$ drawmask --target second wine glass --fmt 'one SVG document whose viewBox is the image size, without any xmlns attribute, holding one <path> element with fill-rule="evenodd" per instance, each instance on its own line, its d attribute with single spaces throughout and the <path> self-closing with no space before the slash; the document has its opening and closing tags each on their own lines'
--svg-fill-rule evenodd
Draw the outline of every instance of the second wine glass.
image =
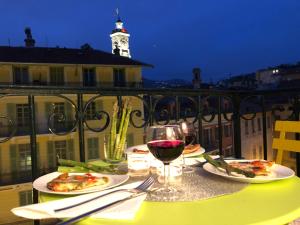
<svg viewBox="0 0 300 225">
<path fill-rule="evenodd" d="M 192 145 L 196 140 L 196 134 L 195 129 L 192 123 L 184 122 L 180 123 L 180 124 L 183 134 L 185 138 L 185 146 Z M 194 172 L 194 168 L 193 168 L 190 166 L 186 165 L 185 158 L 185 154 L 184 151 L 182 155 L 183 157 L 183 172 L 185 173 L 189 173 Z"/>
</svg>

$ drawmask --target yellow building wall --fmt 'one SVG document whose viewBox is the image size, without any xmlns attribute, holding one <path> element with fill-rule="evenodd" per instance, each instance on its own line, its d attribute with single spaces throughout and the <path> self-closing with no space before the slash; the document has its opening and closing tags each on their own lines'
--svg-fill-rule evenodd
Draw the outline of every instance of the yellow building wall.
<svg viewBox="0 0 300 225">
<path fill-rule="evenodd" d="M 68 140 L 73 138 L 74 144 L 75 159 L 79 161 L 79 148 L 78 131 L 72 132 L 66 135 L 60 136 L 44 132 L 48 129 L 46 114 L 46 103 L 50 103 L 65 102 L 66 105 L 69 103 L 62 98 L 51 96 L 35 96 L 36 118 L 36 125 L 38 133 L 37 138 L 37 142 L 39 146 L 39 154 L 38 156 L 40 169 L 43 170 L 49 168 L 49 161 L 47 153 L 47 145 L 48 141 Z M 31 184 L 20 184 L 11 186 L 0 186 L 0 224 L 4 224 L 24 220 L 13 215 L 9 209 L 19 206 L 19 192 L 25 190 L 32 190 Z M 46 83 L 50 81 L 49 74 L 49 66 L 64 66 L 64 78 L 66 85 L 69 83 L 77 83 L 82 82 L 82 71 L 83 65 L 47 65 L 37 64 L 35 65 L 28 65 L 29 75 L 29 81 L 39 80 Z M 24 144 L 29 143 L 29 135 L 24 136 L 16 136 L 6 142 L 0 144 L 0 178 L 10 180 L 11 167 L 10 150 L 10 144 Z M 14 122 L 16 119 L 16 113 L 10 113 L 8 109 L 8 104 L 27 104 L 28 100 L 26 96 L 11 96 L 9 97 L 0 98 L 0 114 L 9 116 Z M 85 141 L 86 159 L 88 159 L 88 152 L 87 139 L 93 137 L 98 137 L 99 143 L 99 152 L 100 158 L 104 158 L 104 138 L 109 132 L 109 126 L 104 132 L 96 133 L 91 131 L 84 125 L 85 135 Z M 113 83 L 113 68 L 109 66 L 95 66 L 96 72 L 96 81 L 100 83 Z M 0 83 L 4 83 L 13 82 L 13 73 L 12 71 L 13 65 L 9 64 L 0 64 Z M 137 67 L 125 67 L 126 73 L 126 81 L 131 82 L 137 82 L 141 80 L 141 69 Z M 99 98 L 97 101 L 101 101 L 101 109 L 107 112 L 111 115 L 114 102 L 116 102 L 118 98 L 111 96 Z M 135 128 L 131 125 L 128 130 L 128 134 L 134 134 L 134 145 L 143 144 L 144 136 L 144 130 L 141 128 Z M 143 115 L 143 102 L 139 99 L 132 97 L 130 102 L 134 109 L 141 110 Z M 90 120 L 86 122 L 92 127 L 98 127 L 104 123 L 97 120 Z M 6 125 L 8 121 L 0 120 L 0 134 Z M 65 95 L 69 98 L 77 105 L 77 95 Z M 83 99 L 85 103 L 95 95 L 84 95 Z M 142 123 L 142 117 L 134 119 L 138 125 Z M 73 109 L 72 117 L 74 120 L 75 114 Z M 15 64 L 15 66 L 25 66 L 20 64 Z"/>
<path fill-rule="evenodd" d="M 9 210 L 15 207 L 19 206 L 20 202 L 19 201 L 19 192 L 24 191 L 28 191 L 32 190 L 32 186 L 31 183 L 25 183 L 27 184 L 13 185 L 2 187 L 0 187 L 0 203 L 1 201 L 0 208 L 0 224 L 6 224 L 14 222 L 18 222 L 25 221 L 26 219 L 19 217 L 16 216 Z"/>
</svg>

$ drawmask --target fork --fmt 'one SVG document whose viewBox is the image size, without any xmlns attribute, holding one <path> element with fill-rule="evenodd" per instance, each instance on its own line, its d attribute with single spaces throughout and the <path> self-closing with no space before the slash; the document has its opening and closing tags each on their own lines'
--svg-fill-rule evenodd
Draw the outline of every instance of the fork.
<svg viewBox="0 0 300 225">
<path fill-rule="evenodd" d="M 113 202 L 108 204 L 84 213 L 72 218 L 65 221 L 60 222 L 55 225 L 66 225 L 71 224 L 88 216 L 94 213 L 101 211 L 110 207 L 115 206 L 126 201 L 140 196 L 147 193 L 147 189 L 154 183 L 154 178 L 151 176 L 150 176 L 141 184 L 137 187 L 133 189 L 122 189 L 123 191 L 127 191 L 132 192 L 132 195 L 131 195 L 127 197 Z M 102 195 L 92 199 L 93 200 L 99 197 L 102 197 L 109 194 L 117 192 L 115 191 Z"/>
<path fill-rule="evenodd" d="M 55 209 L 54 208 L 54 212 L 58 212 L 76 207 L 83 204 L 87 203 L 100 198 L 117 192 L 124 191 L 130 192 L 133 193 L 139 193 L 146 192 L 146 191 L 154 182 L 154 178 L 151 176 L 150 176 L 145 180 L 144 180 L 140 185 L 135 188 L 131 189 L 119 189 L 103 194 L 81 202 L 77 203 L 73 205 L 61 208 Z"/>
</svg>

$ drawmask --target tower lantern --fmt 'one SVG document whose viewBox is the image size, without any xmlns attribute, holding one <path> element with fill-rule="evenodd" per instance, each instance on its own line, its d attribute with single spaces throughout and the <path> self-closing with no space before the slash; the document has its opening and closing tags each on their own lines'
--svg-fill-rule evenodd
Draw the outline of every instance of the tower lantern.
<svg viewBox="0 0 300 225">
<path fill-rule="evenodd" d="M 119 13 L 117 8 L 117 18 L 118 18 L 115 24 L 115 29 L 113 29 L 111 34 L 110 35 L 112 43 L 112 53 L 115 54 L 116 54 L 117 51 L 119 55 L 122 56 L 131 58 L 129 47 L 129 39 L 130 35 L 127 31 L 123 26 L 123 23 L 120 18 Z"/>
</svg>

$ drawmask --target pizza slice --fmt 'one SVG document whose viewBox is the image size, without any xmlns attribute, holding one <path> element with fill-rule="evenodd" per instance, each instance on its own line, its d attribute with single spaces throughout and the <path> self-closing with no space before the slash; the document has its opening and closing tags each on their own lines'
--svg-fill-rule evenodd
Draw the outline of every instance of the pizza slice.
<svg viewBox="0 0 300 225">
<path fill-rule="evenodd" d="M 47 188 L 53 191 L 58 192 L 67 192 L 80 190 L 95 186 L 104 186 L 108 185 L 110 181 L 108 176 L 104 176 L 98 177 L 94 176 L 89 173 L 78 175 L 79 174 L 70 175 L 67 173 L 63 173 L 51 181 L 47 183 Z"/>
<path fill-rule="evenodd" d="M 271 169 L 272 165 L 273 167 L 274 162 L 262 160 L 255 160 L 253 161 L 237 161 L 229 162 L 229 164 L 231 167 L 239 169 L 244 171 L 251 172 L 255 174 L 255 176 L 268 176 L 272 174 Z"/>
</svg>

